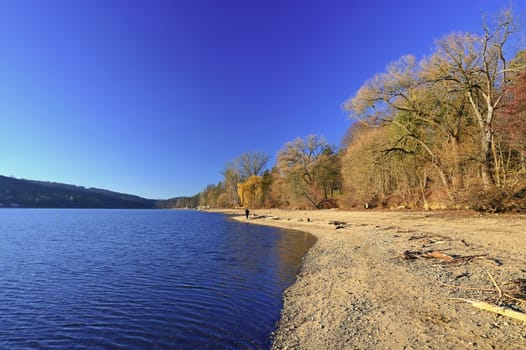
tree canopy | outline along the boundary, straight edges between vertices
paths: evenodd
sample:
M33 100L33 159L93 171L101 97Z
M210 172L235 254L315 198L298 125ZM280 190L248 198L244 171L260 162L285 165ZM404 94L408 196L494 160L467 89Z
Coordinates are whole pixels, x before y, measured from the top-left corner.
M526 51L516 51L518 30L513 13L506 9L492 22L484 20L480 33L452 33L437 40L431 55L419 60L414 55L405 55L388 65L386 69L365 82L343 105L354 122L346 133L339 149L330 145L318 134L288 141L278 153L273 167L266 169L270 156L260 152L245 153L226 165L223 182L206 189L202 199L210 205L270 207L315 208L365 206L428 208L470 208L482 210L521 210L526 208Z

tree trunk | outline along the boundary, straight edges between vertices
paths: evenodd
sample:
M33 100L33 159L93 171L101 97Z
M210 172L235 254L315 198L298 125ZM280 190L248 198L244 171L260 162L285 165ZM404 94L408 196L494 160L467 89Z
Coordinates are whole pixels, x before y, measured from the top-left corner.
M481 173L484 189L486 190L494 185L494 180L492 174L492 149L493 131L491 126L493 118L493 107L490 100L488 100L489 96L486 98L487 110L486 114L484 117L470 90L467 94L473 112L474 112L476 121L478 122L481 133Z
M483 180L484 189L487 190L496 184L493 176L492 157L492 134L489 130L485 130L482 142L482 147L481 152L483 156L481 171L482 180Z

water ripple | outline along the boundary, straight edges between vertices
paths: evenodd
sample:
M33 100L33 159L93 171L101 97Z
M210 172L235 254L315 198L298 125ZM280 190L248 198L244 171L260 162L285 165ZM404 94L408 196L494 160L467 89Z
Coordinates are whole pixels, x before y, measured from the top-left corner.
M304 252L314 243L311 236L230 221L221 215L182 211L72 210L0 210L0 320L0 348L19 349L104 349L115 348L138 349L267 349L270 345L269 335L279 317L281 305L281 293L293 281Z

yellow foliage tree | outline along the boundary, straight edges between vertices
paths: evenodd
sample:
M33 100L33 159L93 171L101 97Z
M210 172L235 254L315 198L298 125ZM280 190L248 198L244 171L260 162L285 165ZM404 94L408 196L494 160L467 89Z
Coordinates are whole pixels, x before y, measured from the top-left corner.
M239 183L237 189L239 198L240 198L242 206L247 207L258 207L262 205L264 192L263 189L263 178L260 176L251 176L245 182Z

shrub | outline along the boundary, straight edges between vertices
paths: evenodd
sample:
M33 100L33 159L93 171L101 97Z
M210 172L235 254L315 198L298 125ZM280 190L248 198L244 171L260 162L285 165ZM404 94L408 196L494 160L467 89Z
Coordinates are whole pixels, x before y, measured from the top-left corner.
M519 212L526 210L526 186L516 186L512 188L499 188L495 187L488 190L484 190L479 186L470 190L470 192L465 194L464 197L465 203L472 209L481 212L495 213L510 212L512 211Z

